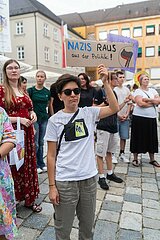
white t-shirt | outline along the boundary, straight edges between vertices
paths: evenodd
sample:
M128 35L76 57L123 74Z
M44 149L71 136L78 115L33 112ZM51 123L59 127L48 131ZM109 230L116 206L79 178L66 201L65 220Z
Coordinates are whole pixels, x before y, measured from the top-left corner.
M118 99L118 103L119 105L123 103L125 99L125 98L131 94L129 89L127 87L123 86L121 87L115 87L114 90L116 92ZM127 114L126 113L128 109L128 105L126 103L125 106L117 113L121 115Z
M154 106L143 108L145 107L141 107L136 104L133 111L133 115L144 117L155 118L157 117L156 105L154 108ZM133 94L134 97L138 96L142 96L144 98L154 98L155 95L158 95L158 93L155 89L151 88L149 88L148 91L145 91L140 89L136 89L134 93Z
M59 152L57 157L56 166L56 175L55 179L58 181L75 181L87 179L92 177L96 175L97 173L96 163L94 151L94 138L95 122L98 120L100 109L99 107L86 107L82 108L79 108L79 112L73 121L76 119L84 119L86 125L89 133L88 137L73 141L65 141L64 136L63 137L61 143ZM47 127L46 131L45 140L50 141L59 142L60 135L63 130L65 124L67 124L73 115L73 113L65 113L61 110L49 118Z

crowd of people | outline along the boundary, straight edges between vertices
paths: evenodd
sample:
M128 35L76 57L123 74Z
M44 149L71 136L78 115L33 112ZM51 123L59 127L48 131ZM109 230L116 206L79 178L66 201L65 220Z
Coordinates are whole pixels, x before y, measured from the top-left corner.
M20 65L16 60L10 59L3 65L3 83L0 88L0 160L0 239L12 240L17 233L16 220L16 206L19 202L24 201L24 206L36 213L41 212L42 207L35 203L39 193L38 174L48 171L49 191L49 198L55 209L54 217L56 240L69 239L74 219L76 213L79 223L79 239L92 239L95 215L97 182L103 190L109 190L108 180L121 184L123 180L113 172L113 164L122 161L127 164L131 162L125 154L126 141L130 138L130 151L133 155L132 165L137 168L142 164L138 158L138 154L149 152L149 163L156 167L160 167L159 163L155 159L155 155L158 151L157 116L156 106L160 103L160 98L157 91L149 87L149 76L144 72L138 78L139 86L135 85L132 91L123 85L125 78L125 71L107 71L104 65L99 65L98 73L103 83L103 87L94 87L86 73L81 73L77 76L66 74L60 76L56 82L52 84L49 91L45 86L46 74L44 70L38 70L35 77L36 81L34 86L27 88L27 79L20 75ZM19 118L21 127L24 131L24 141L25 149L23 165L17 170L16 165L10 165L9 153L16 145L17 118ZM47 143L47 162L44 161L44 139ZM116 157L118 138L120 142L120 155ZM107 167L107 173L105 176L104 163Z

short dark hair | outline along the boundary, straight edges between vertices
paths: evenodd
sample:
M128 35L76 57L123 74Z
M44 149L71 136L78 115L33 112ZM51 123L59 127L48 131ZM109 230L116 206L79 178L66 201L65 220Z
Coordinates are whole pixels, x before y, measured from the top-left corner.
M26 81L24 82L27 82L27 79L25 77L21 76L20 77L20 81L22 82Z
M56 82L56 87L57 93L61 93L65 85L70 82L74 82L79 86L77 87L81 88L81 84L80 79L76 76L68 74L64 74L60 76Z
M120 71L116 71L116 75L118 78L118 75L124 75L124 72L119 70Z
M116 72L112 71L108 71L108 76L109 80L113 80L113 77L116 76L117 78Z

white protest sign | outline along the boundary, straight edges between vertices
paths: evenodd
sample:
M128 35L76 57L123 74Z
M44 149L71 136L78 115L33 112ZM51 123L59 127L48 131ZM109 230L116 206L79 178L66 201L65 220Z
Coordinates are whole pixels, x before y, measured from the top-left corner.
M119 68L129 68L134 66L133 55L133 44L131 43L126 43L102 41L90 41L88 40L84 41L78 40L66 39L66 56L67 66L78 67L96 67L100 64L104 64L108 67Z

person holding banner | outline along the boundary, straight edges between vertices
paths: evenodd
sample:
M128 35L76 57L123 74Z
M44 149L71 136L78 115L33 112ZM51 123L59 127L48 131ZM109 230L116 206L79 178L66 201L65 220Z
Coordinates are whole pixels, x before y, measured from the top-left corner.
M9 240L14 239L17 233L16 220L16 204L14 190L14 185L7 157L8 153L12 150L16 143L16 136L11 123L8 116L3 108L0 107L0 239L3 240Z
M35 204L35 200L37 197L39 192L38 179L36 164L36 157L34 137L33 124L36 120L36 115L33 110L32 102L28 95L23 92L21 88L20 75L20 66L18 62L14 59L10 59L4 63L3 70L3 85L0 86L0 106L4 108L8 114L11 121L14 129L17 129L17 117L20 117L21 129L24 129L25 148L24 163L17 172L16 165L11 166L11 169L14 181L15 192L16 200L21 201L25 200L25 206L31 209L35 212L41 212L41 207Z
M103 107L88 107L78 108L80 97L81 85L78 77L67 74L62 75L57 81L57 90L60 98L64 103L64 108L52 116L48 122L45 138L48 144L47 160L49 184L49 197L54 206L55 211L54 218L55 224L56 240L63 240L70 239L70 234L76 211L79 222L79 239L84 240L88 239L89 240L93 239L93 227L95 218L96 196L97 187L96 186L96 178L97 172L94 149L94 131L96 121L100 119L113 114L118 111L118 104L111 88L108 83L108 73L106 69L103 65L99 65L98 71L102 79L106 93L109 99L109 106Z

